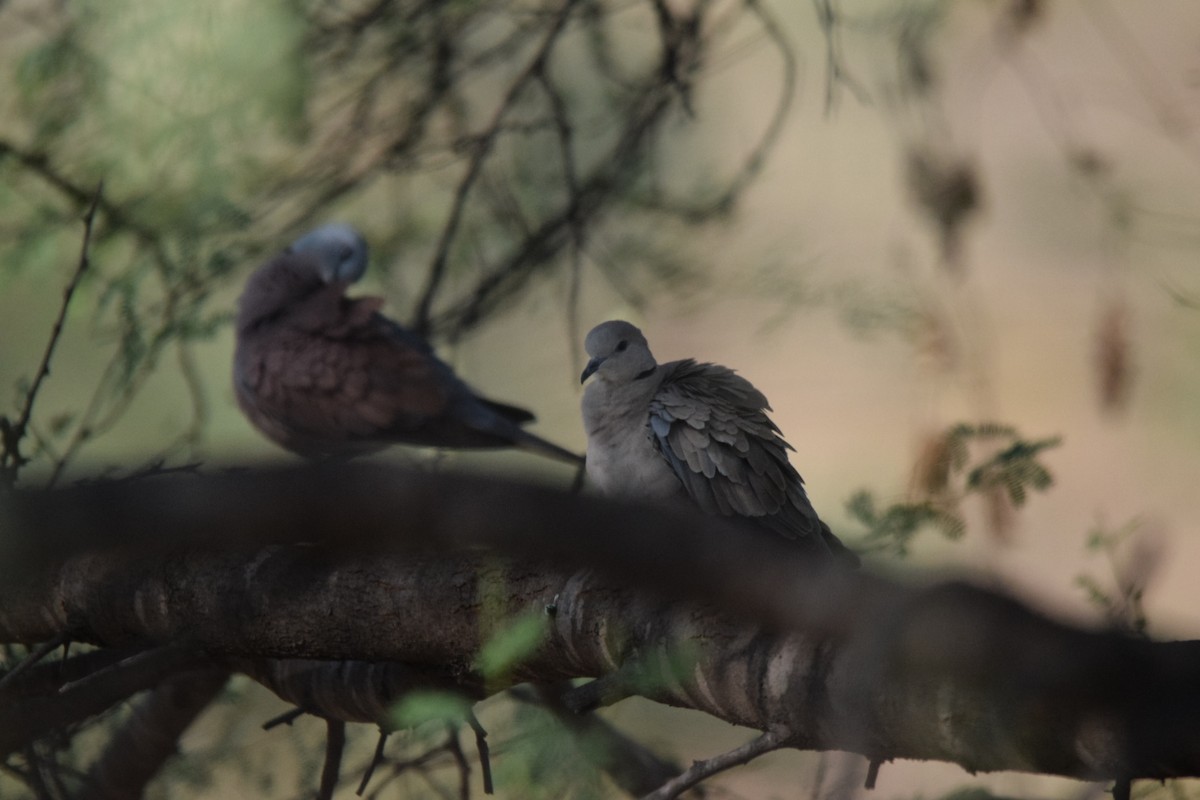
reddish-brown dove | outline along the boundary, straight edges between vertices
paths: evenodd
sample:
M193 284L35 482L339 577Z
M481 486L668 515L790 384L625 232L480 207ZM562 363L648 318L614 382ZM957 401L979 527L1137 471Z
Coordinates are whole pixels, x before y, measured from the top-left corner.
M706 513L737 519L780 534L813 552L857 564L857 559L818 517L807 496L802 478L786 456L790 447L766 412L770 410L766 397L749 382L726 367L687 359L658 365L641 331L626 321L609 321L595 327L586 337L585 348L590 358L580 380L595 376L582 395L582 415L587 438L586 475L603 494L654 500L688 498Z
M312 458L346 457L375 451L396 443L445 448L520 448L578 465L581 458L520 428L535 418L529 411L480 397L436 356L427 342L379 313L382 297L346 297L346 288L361 277L367 266L367 244L359 233L347 224L329 224L307 234L261 266L248 280L238 306L233 382L240 407L252 424L270 439L295 453Z

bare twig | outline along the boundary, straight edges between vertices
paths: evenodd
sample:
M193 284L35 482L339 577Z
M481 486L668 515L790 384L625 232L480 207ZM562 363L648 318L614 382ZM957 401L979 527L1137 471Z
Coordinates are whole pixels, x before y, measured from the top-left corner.
M495 112L489 126L474 140L474 150L465 173L457 188L450 212L439 239L415 313L412 325L417 332L423 335L429 332L433 302L442 282L449 257L450 248L453 243L471 191L500 132L502 122L530 81L537 76L569 19L575 0L563 0L561 8L528 65L514 80Z
M28 784L36 800L55 800L46 784L43 772L43 760L35 745L31 742L24 747L24 754L28 769Z
M428 776L423 772L426 766L448 751L448 742L445 742L413 758L394 762L390 766L390 775L385 778L367 796L369 800L373 800L380 795L383 789L391 782L409 770L417 770L428 782ZM441 787L431 784L438 793L444 796L445 792Z
M345 729L346 723L340 720L326 719L327 735L325 757L322 772L320 785L317 795L317 800L332 800L333 794L337 786L341 762L345 744Z
M833 112L838 96L835 88L840 85L848 89L861 104L867 104L871 101L866 90L847 70L841 52L838 12L834 9L833 0L813 0L818 19L826 43L826 67L825 112L827 116Z
M485 794L493 794L493 782L490 761L490 752L486 739L487 733L473 712L468 711L467 722L472 729L475 735L476 746L479 757L484 789Z
M459 800L470 800L470 767L459 741L457 724L447 723L448 738L445 747L453 757L457 768L459 779Z
M371 761L368 766L356 791L356 795L361 797L364 793L377 766L383 761L385 746L389 735L388 731L381 728L379 734L378 741Z
M305 709L297 707L278 715L266 721L261 726L262 730L267 731L284 724L289 726L297 719L306 713Z
M38 393L45 378L49 375L51 360L65 323L65 319L74 293L90 264L89 249L96 211L102 198L103 186L102 181L97 187L83 219L84 230L78 264L64 291L62 302L38 370L26 396L24 406L15 424L3 426L3 452L0 456L0 470L4 470L0 477L6 485L15 484L20 469L27 461L20 453L20 444L26 433Z
M580 338L579 307L584 249L586 240L586 229L578 213L578 206L570 205L568 223L571 235L571 255L566 304L567 343L572 373L580 371L580 358L579 343ZM550 102L556 135L558 140L564 181L570 197L578 196L579 190L574 143L574 134L568 111L561 94L544 65L537 76Z
M101 712L134 693L156 685L165 678L183 671L210 665L202 656L187 646L169 645L143 652L101 669L89 676L64 685L55 696L28 698L0 706L0 755L6 755L49 733Z
M877 781L880 768L884 760L877 758L872 758L869 762L867 775L864 782L864 789L873 790L876 786Z
M670 800L705 779L730 768L747 763L757 757L786 745L791 733L785 728L776 726L746 744L710 759L694 762L691 767L655 791L644 796L641 800Z
M0 678L0 694L7 690L17 678L39 662L47 655L57 648L70 640L71 636L70 632L64 632L48 640L39 644L20 662Z
M44 660L5 686L4 691L0 693L0 703L9 703L23 697L55 695L63 685L86 677L138 653L142 649L125 649L113 647L95 650L49 662Z

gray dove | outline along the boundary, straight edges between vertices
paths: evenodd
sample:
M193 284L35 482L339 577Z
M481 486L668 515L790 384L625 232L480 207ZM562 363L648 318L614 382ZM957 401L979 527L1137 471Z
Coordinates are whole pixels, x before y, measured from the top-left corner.
M790 447L766 412L770 410L766 397L749 382L726 367L689 359L658 365L640 329L625 321L609 321L596 326L586 337L585 348L590 358L581 376L581 383L595 376L582 395L582 415L587 438L586 471L589 481L605 494L653 500L687 497L707 514L734 518L794 540L809 551L855 564L859 561L835 536L812 508L800 475L787 459Z
M344 224L329 224L310 232L258 268L249 279L238 304L233 382L239 406L254 426L273 441L298 454L311 458L346 457L375 451L395 443L448 448L487 448L516 447L578 465L582 458L520 428L535 419L529 411L480 397L438 358L425 340L379 313L382 297L345 297L346 288L364 274L368 257L366 242L354 228Z

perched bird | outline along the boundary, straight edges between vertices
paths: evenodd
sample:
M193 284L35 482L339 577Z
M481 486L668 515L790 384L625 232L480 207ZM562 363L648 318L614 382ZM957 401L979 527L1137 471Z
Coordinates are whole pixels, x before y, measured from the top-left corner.
M639 328L625 321L608 321L593 328L586 337L585 348L590 358L581 376L581 383L595 376L582 395L582 415L587 438L586 473L589 481L605 494L656 500L686 496L707 514L740 519L793 540L810 551L856 564L858 560L818 517L807 496L801 476L789 462L786 451L791 449L765 411L771 410L761 391L726 367L687 359L659 365Z
M427 342L379 313L382 297L345 297L345 289L364 274L368 256L366 242L354 228L344 224L329 224L310 232L261 266L249 279L238 304L233 380L239 405L252 424L273 441L294 452L310 458L346 457L375 451L396 443L449 448L520 448L578 465L582 458L520 428L535 418L529 411L480 397L437 357Z

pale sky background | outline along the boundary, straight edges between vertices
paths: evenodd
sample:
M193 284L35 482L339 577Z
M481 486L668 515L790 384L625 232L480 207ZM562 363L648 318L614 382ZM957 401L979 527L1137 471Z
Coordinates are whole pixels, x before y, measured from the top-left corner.
M969 158L981 173L985 208L969 227L964 279L949 281L934 262L933 236L907 200L903 153L908 134L883 98L896 64L876 38L846 36L845 59L873 100L866 106L846 92L830 114L824 108L825 48L809 2L772 2L801 62L800 80L783 137L733 221L684 244L715 267L712 285L686 301L661 296L644 315L628 307L592 273L584 288L583 326L622 316L642 326L659 361L693 357L735 367L768 395L816 507L847 540L855 535L842 503L863 486L885 499L903 498L922 434L961 421L994 420L1014 425L1029 439L1061 434L1064 443L1045 457L1058 483L1021 509L1009 543L987 535L976 507L964 542L949 544L930 530L917 539L913 562L936 571L969 570L1063 616L1095 619L1075 576L1111 577L1104 560L1083 550L1087 532L1099 522L1114 528L1135 519L1162 554L1145 600L1155 636L1200 637L1196 569L1200 562L1200 311L1174 302L1168 288L1200 298L1200 4L1192 2L1048 3L1048 13L1014 49L999 48L985 11L998 4L961 4L938 52L948 80L940 103L946 125L936 141ZM467 380L497 399L528 405L539 414L538 433L582 450L578 377L561 317L562 286L548 283L511 313L448 356ZM696 100L701 132L681 138L674 162L692 170L721 170L753 143L769 116L779 85L779 58L764 49L724 65ZM845 322L845 307L863 297L937 303L976 357L982 390L964 372L940 373L897 331L855 332ZM58 302L58 284L42 275L8 283L0 300L0 388L32 374ZM212 418L204 453L213 464L288 457L255 434L237 412L228 383L231 331L197 348L208 380ZM970 776L955 766L898 763L884 766L873 799L929 796L966 784L1032 798L1076 796L1083 784L1022 775ZM165 379L150 385L122 430L93 448L83 466L139 464L186 421L181 387ZM1131 404L1121 416L1100 410L1094 371L1097 323L1105 303L1115 296L1129 307L1135 373ZM643 704L625 703L609 712L686 759L704 757L745 740L747 732L685 712L648 715ZM793 797L810 782L815 757L786 752L722 779L751 797ZM75 314L38 410L70 408L72 377L95 367L97 346ZM1061 144L1064 133L1112 166L1105 188L1137 208L1126 234L1117 233L1101 196L1068 167ZM484 468L537 471L551 481L570 477L521 456L486 456L469 461ZM388 294L393 312L409 307L396 288L368 278L362 291ZM767 271L809 300L789 303ZM881 9L885 3L844 3L849 14Z

